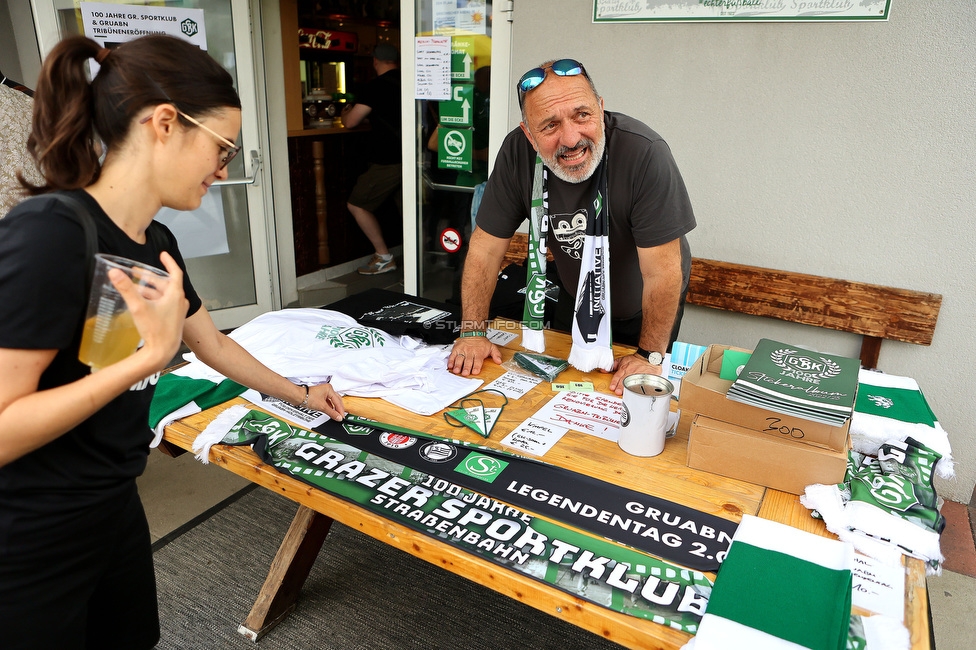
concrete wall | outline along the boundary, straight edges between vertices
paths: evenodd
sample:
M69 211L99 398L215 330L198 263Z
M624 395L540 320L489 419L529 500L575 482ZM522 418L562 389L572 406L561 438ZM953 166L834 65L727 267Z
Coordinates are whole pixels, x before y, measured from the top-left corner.
M972 223L976 184L976 2L896 0L888 22L779 24L592 24L593 0L516 0L511 84L522 72L550 58L572 57L583 61L609 108L639 117L668 140L691 193L699 225L689 238L696 256L939 293L945 297L932 347L885 342L879 364L887 373L915 377L950 437L958 478L936 485L942 497L969 503L976 480L976 436L972 431L976 357L972 320L976 312L976 236ZM752 347L763 336L857 357L860 337L698 308L687 309L680 340ZM510 106L510 124L518 123L517 107Z

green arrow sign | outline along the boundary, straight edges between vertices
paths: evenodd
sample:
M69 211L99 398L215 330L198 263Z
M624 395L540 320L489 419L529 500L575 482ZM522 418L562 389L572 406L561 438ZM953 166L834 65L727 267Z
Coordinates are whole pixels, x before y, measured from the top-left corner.
M469 36L464 37L452 37L451 48L451 77L452 81L472 81L474 72L474 39Z
M468 127L472 126L474 91L474 86L469 84L452 85L452 94L451 99L439 102L439 118L440 124L448 126Z

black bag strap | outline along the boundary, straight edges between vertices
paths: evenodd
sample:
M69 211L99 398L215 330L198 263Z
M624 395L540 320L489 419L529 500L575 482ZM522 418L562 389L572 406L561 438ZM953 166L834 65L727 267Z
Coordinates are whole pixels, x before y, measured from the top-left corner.
M53 198L70 207L76 220L82 227L85 238L87 265L85 283L85 292L86 296L90 294L91 286L93 279L94 269L98 243L96 223L88 209L82 202L63 192L53 192L40 195L30 198Z
M83 202L63 192L56 191L30 198L53 198L70 207L76 220L81 226L84 232L85 240L87 265L85 283L85 296L90 295L91 287L93 280L95 264L95 256L98 251L98 245L97 226L93 216ZM153 221L146 230L147 242L151 243L157 254L165 250L168 240L161 225Z

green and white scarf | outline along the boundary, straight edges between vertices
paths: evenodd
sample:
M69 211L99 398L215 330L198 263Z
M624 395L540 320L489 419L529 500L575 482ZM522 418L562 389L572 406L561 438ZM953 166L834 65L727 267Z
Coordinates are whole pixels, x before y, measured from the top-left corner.
M735 533L728 553L717 575L707 608L693 646L695 650L799 650L803 648L818 650L844 650L848 638L852 597L852 571L854 552L852 545L802 531L783 524L745 514Z
M586 213L586 226L572 327L572 347L568 361L576 368L585 372L598 368L609 371L613 366L610 319L609 250L608 237L609 231L608 210L604 210L607 193L606 157L596 170L597 179L592 196L583 207ZM539 353L545 351L544 326L546 259L546 242L549 225L548 196L548 172L538 155L534 170L529 229L529 245L526 296L523 318L522 346Z
M942 427L923 395L917 382L910 377L894 375L861 369L858 376L857 396L850 424L851 447L862 454L876 456L881 445L892 440L905 441L909 436L943 456L936 467L937 474L943 479L951 479L955 476L953 459L947 433Z

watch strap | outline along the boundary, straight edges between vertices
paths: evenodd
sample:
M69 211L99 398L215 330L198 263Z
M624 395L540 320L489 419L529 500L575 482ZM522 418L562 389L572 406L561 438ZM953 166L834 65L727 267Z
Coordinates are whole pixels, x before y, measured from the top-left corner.
M662 365L664 356L661 352L654 352L638 347L635 354L643 358L653 365Z

